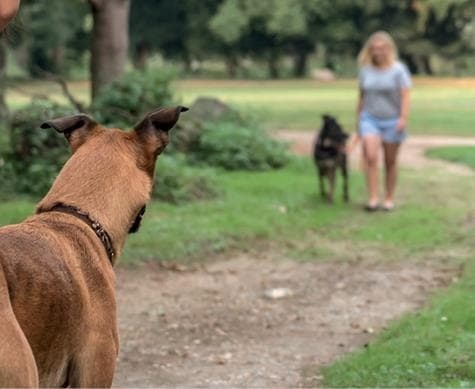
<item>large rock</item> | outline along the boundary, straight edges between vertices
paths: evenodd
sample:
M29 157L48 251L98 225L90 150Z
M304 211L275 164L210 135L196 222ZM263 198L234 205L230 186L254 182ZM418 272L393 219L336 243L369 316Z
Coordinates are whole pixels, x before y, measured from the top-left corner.
M187 113L181 117L174 131L173 142L173 148L181 152L185 152L193 148L198 141L206 123L213 123L223 121L227 121L242 122L242 118L240 117L239 113L226 104L216 98L208 97L198 97L192 105Z
M326 82L330 81L334 81L336 78L335 74L329 69L323 68L321 69L313 69L311 73L312 79L319 81L326 81Z

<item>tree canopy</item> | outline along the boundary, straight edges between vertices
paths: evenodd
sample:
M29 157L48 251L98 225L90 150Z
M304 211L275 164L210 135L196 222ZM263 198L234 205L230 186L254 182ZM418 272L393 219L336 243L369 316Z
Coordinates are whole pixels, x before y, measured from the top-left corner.
M475 0L262 0L257 2L252 0L130 0L130 18L122 22L122 29L129 32L129 58L136 67L145 68L150 57L158 53L167 60L183 64L185 71L190 71L194 64L206 60L223 61L230 76L236 76L246 60L265 65L269 77L281 77L283 60L292 64L292 74L298 77L306 75L313 54L317 53L323 66L339 72L342 61L354 58L367 36L376 30L383 29L389 31L397 41L401 56L413 72L431 74L438 71L437 61L453 65L451 69L462 70L469 65L475 49ZM19 63L33 76L39 76L45 71L67 76L90 55L91 39L94 24L92 2L84 0L53 0L46 2L39 0L23 0L15 39L9 41L18 53Z

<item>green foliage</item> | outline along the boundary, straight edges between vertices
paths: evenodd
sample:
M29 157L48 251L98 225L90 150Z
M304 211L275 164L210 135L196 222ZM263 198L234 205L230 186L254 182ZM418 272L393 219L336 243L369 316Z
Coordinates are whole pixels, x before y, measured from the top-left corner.
M121 128L128 128L134 124L142 115L155 108L172 103L172 94L170 88L171 74L161 71L148 71L144 72L134 71L126 74L118 80L113 82L102 90L99 96L95 99L91 109L96 119L105 125L114 126Z
M239 4L239 0L227 0L222 3L219 8L217 13L210 22L211 29L215 33L227 44L231 44L237 42L243 33L248 22L247 18Z
M213 166L221 167L227 170L267 170L279 168L285 166L289 161L290 157L287 149L284 144L273 139L258 129L247 127L230 122L207 124L199 139L196 149L192 150L191 160L200 163L204 163Z
M182 0L178 1L162 0L142 0L131 2L130 17L130 40L133 56L136 64L142 66L147 64L142 61L157 51L168 59L184 61L185 67L189 68L192 59L200 59L218 51L219 43L213 36L208 26L211 17L222 0L202 0L198 3L194 0Z
M81 0L51 0L47 2L32 0L22 0L18 19L24 25L18 31L17 40L14 40L14 44L23 44L27 51L27 66L29 73L33 76L43 76L42 71L68 75L73 68L77 67L89 45L88 39L89 33L86 28L85 20L89 11L87 3Z
M187 164L184 154L176 154L172 156L165 154L160 156L157 163L157 167L153 192L153 198L165 201L170 203L177 204L198 200L206 200L216 198L220 193L216 179L215 173L210 168L198 168L192 167Z
M63 136L52 130L43 130L38 127L44 119L72 115L71 109L43 100L36 100L29 105L15 112L11 120L10 139L11 148L4 157L4 163L0 170L3 182L8 182L10 191L38 196L43 195L47 192L58 172L67 159L69 154L67 143Z

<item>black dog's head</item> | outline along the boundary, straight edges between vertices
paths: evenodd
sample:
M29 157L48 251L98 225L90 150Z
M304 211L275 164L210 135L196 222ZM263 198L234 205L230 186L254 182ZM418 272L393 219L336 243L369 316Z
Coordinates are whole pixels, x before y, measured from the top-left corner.
M324 146L326 145L335 147L344 145L348 137L348 133L345 133L341 126L336 119L332 116L326 114L322 116L323 121L323 125L320 132L319 137Z

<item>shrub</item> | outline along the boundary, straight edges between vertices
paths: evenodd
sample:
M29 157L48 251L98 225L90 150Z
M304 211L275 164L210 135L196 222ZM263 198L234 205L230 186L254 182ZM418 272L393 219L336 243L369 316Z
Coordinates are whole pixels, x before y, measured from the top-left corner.
M167 105L172 102L172 94L170 88L171 75L163 72L155 71L134 71L126 74L103 89L100 94L93 103L91 111L96 119L104 125L115 126L126 129L133 125L143 115L149 111L159 106Z
M8 162L2 157L0 157L0 181L1 185L0 190L0 199L9 198L13 196L16 192L15 183L15 179L14 181L15 175L13 169L12 164Z
M244 122L240 114L231 107L216 98L202 96L197 98L190 107L189 111L181 117L173 131L173 141L168 148L169 152L177 151L186 153L196 148L202 133L207 123L230 122L238 124L243 124Z
M198 163L204 163L213 166L221 167L227 170L266 170L279 168L284 166L289 162L290 158L286 145L267 136L263 131L234 123L230 122L217 123L207 124L199 139L197 147L191 152L191 159Z
M159 157L157 164L157 170L155 180L155 185L153 191L153 197L171 203L178 204L190 201L211 199L219 196L219 190L217 185L215 173L210 168L196 168L188 166L186 160L183 154L178 153L172 156L164 154Z
M5 153L0 171L2 182L8 183L15 192L37 195L42 195L46 193L58 172L69 156L69 149L66 141L62 135L57 133L53 130L42 130L38 127L44 119L74 114L71 109L51 102L47 100L35 100L29 105L15 112L12 117L10 124L10 150Z

